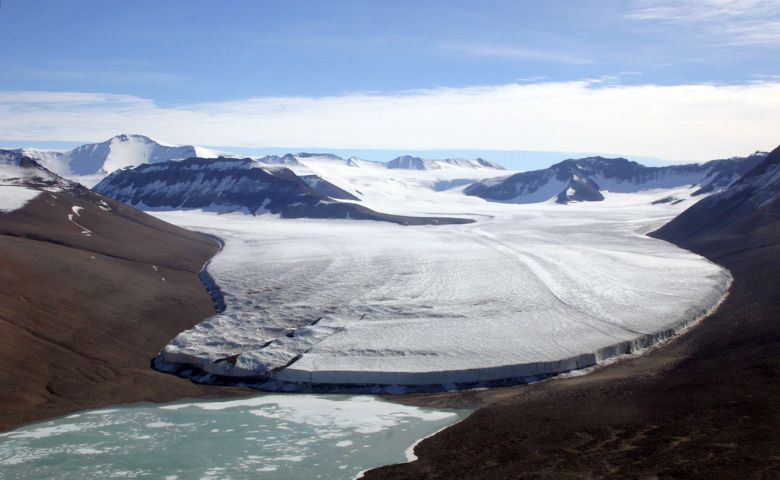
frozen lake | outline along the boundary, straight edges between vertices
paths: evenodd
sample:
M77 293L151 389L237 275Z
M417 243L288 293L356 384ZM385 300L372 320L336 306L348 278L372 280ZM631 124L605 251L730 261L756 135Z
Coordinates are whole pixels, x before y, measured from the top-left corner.
M369 397L280 395L276 394L232 401L185 402L157 405L147 404L88 411L23 427L0 435L0 476L3 480L60 479L150 478L171 480L310 479L351 479L367 468L408 461L412 446L419 440L463 418L467 412L425 409L398 405Z
M489 385L512 379L529 380L564 371L582 368L614 356L638 350L670 336L701 318L722 299L731 278L727 271L697 255L644 235L671 219L691 203L651 205L651 201L674 192L652 191L635 194L608 194L605 202L562 205L551 203L508 205L488 202L453 191L440 192L412 180L400 185L387 190L387 181L375 181L386 189L355 181L366 193L363 203L377 210L408 214L458 214L478 220L468 225L406 227L373 221L281 220L272 216L219 215L194 211L154 213L166 221L221 237L226 246L208 268L226 295L228 310L179 335L163 352L166 362L193 366L212 374L243 378L266 389L309 388L316 385L344 388L378 385L391 392Z

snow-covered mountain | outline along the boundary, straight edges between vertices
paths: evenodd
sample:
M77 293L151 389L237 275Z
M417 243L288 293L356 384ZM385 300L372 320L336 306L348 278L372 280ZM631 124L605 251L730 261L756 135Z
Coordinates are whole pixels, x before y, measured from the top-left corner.
M141 209L200 209L216 211L242 211L252 214L273 213L285 218L320 218L380 220L409 225L430 224L467 223L471 220L451 218L398 216L380 213L358 204L338 201L334 197L354 199L352 195L327 181L315 176L300 177L286 167L269 167L249 158L241 159L224 158L210 159L193 157L185 160L147 164L115 171L94 187L94 191Z
M62 152L28 149L21 149L17 151L37 160L44 166L56 173L67 176L78 175L89 175L99 173L109 173L124 167L140 165L146 163L156 163L174 160L180 160L192 157L215 158L220 156L233 157L233 155L215 151L202 147L190 145L178 146L164 144L142 135L126 135L122 134L100 143L82 145L66 152Z
M360 168L365 166L382 167L389 169L420 170L438 170L449 167L457 167L467 169L484 169L482 168L501 170L505 169L500 165L480 158L471 160L458 158L436 159L427 159L415 156L405 155L386 162L380 162L352 157L345 159L336 155L327 153L312 153L303 152L295 154L286 154L282 156L273 155L257 158L260 163L293 166L302 166L308 164L320 162L333 162L352 167Z
M21 208L42 194L47 193L48 202L57 201L62 197L82 197L87 196L98 197L79 184L63 178L44 167L34 159L15 150L0 150L0 213L9 213ZM37 225L36 228L48 228L52 225ZM74 210L73 215L77 214Z
M299 166L301 165L295 155L289 153L282 156L274 155L270 155L262 157L257 158L256 160L261 163L272 165Z
M396 158L388 162L385 162L386 167L390 169L401 169L424 170L440 169L447 166L452 166L464 168L489 168L503 170L503 167L495 163L479 158L472 160L456 158L452 158L436 160L432 159L425 159L420 157L405 155Z
M664 167L647 167L624 158L613 158L593 157L565 160L546 169L520 173L509 176L487 179L474 183L464 190L464 194L481 197L488 200L512 203L532 203L546 201L553 198L560 204L575 201L599 201L604 199L603 191L629 193L658 188L697 187L691 196L719 190L726 187L764 159L767 153L757 152L747 157L737 157L698 164L677 165Z
M762 235L753 234L760 230L774 229L776 234L780 233L780 146L764 158L762 162L746 173L727 188L702 200L678 216L655 233L659 237L678 243L690 245L700 242L712 243L716 239L728 245L731 238L745 237L741 247L752 241L764 241Z
M179 160L195 157L202 158L243 158L239 155L217 151L194 145L177 146L163 143L143 135L131 134L120 134L103 142L83 145L68 151L58 151L27 148L12 150L34 159L43 166L56 174L67 177L81 177L76 179L90 186L107 174L125 167ZM331 153L319 153L302 152L294 154L271 155L255 158L258 162L269 165L281 165L306 169L309 165L339 164L351 167L378 167L390 169L421 170L438 170L449 167L457 167L463 169L495 169L504 170L502 166L480 158L471 160L455 158L435 160L409 156L404 156L385 162L366 160L355 157L345 159Z
M61 180L55 174L43 167L34 159L17 151L11 150L0 150L0 182L4 185L28 185L32 184L41 185L47 185Z

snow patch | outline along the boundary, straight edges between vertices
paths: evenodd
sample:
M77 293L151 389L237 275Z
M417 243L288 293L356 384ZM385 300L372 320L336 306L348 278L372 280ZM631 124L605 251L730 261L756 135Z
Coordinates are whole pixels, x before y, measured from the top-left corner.
M67 215L68 220L81 229L82 234L88 237L92 236L92 231L81 225L75 221L74 217L81 217L80 212L85 208L78 206L72 206L72 214Z
M5 185L0 185L0 212L8 213L21 208L39 195L41 191L21 186Z

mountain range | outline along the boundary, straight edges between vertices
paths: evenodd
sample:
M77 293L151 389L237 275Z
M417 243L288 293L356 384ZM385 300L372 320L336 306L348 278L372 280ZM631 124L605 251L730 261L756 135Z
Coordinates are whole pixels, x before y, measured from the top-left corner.
M190 145L178 146L164 144L142 135L129 135L121 134L103 142L83 145L68 151L62 152L31 149L17 149L16 151L36 160L43 166L55 173L66 176L75 175L89 175L101 173L108 173L121 168L143 164L185 159L192 157L215 158L220 156L233 157L233 154L219 152L202 147Z
M504 170L504 166L479 158L473 160L460 158L428 159L420 157L407 155L399 156L392 160L385 162L361 159L356 157L343 158L329 153L314 153L303 152L295 154L286 154L282 156L272 155L256 158L259 163L292 166L302 166L308 161L320 162L325 161L337 162L347 166L360 168L366 166L380 167L389 169L414 170L440 170L448 168L479 169L489 169Z
M548 168L475 181L465 172L480 168L482 177L491 170L504 170L500 165L479 158L472 160L453 158L436 160L406 155L384 162L342 157L327 153L303 153L265 156L256 159L244 158L192 145L176 146L163 144L143 135L118 135L104 142L85 145L63 152L23 149L7 151L35 161L52 172L75 176L96 174L99 179L112 172L95 190L127 203L148 208L202 208L222 210L242 210L253 214L267 210L285 217L342 218L375 218L379 213L352 203L361 200L354 194L328 180L328 165L395 170L458 172L454 181L444 181L443 189L466 184L464 194L503 203L533 203L551 200L561 203L604 200L604 192L631 193L643 190L686 187L690 197L722 191L768 157L766 152L756 152L751 155L696 164L650 167L622 158L591 157L565 160ZM680 198L670 196L658 202L678 202ZM409 218L395 219L400 223L409 223Z
M144 164L181 160L194 157L203 158L242 158L242 155L218 151L195 145L186 145L180 146L165 144L144 135L132 134L120 134L103 142L83 145L68 151L57 151L26 148L11 150L36 160L47 169L62 176L79 176L99 174L107 174L122 168ZM359 159L355 157L344 159L334 154L301 152L296 154L271 155L255 158L261 163L274 165L301 166L301 160L311 159L336 161L357 167L368 164L385 167L389 169L436 170L447 167L504 169L499 164L479 158L473 160L454 158L436 160L410 156L402 156L387 162L381 162Z
M316 175L297 176L291 169L281 166L269 167L249 158L239 159L225 158L211 159L195 157L180 161L173 161L129 167L112 173L94 187L94 191L141 209L202 209L218 211L242 211L253 215L266 212L279 215L284 218L325 218L387 221L404 225L472 223L469 219L441 217L414 217L380 213L358 204L337 200L342 199L357 200L354 196Z
M648 167L624 158L592 157L566 160L545 169L519 173L508 176L482 180L467 187L463 192L467 195L476 196L492 201L511 203L532 203L545 201L554 198L557 203L565 203L581 201L600 201L604 199L603 192L631 193L651 189L685 187L696 187L691 195L695 196L725 188L763 160L767 154L763 152L757 152L749 156L710 161L700 164L677 165L662 167Z
M472 160L456 158L441 159L441 160L426 159L419 157L406 155L400 156L384 164L389 169L433 170L437 170L449 166L468 168L491 168L501 170L505 169L501 165L479 158Z

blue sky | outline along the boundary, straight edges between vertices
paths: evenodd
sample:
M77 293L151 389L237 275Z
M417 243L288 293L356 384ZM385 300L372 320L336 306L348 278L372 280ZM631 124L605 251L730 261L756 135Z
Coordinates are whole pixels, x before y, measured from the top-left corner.
M697 152L692 144L659 148L641 141L556 142L552 132L573 128L587 139L585 127L556 118L541 118L547 133L530 132L527 139L501 122L463 136L453 129L452 146L438 129L435 114L417 127L432 134L415 141L402 126L404 115L394 116L391 105L421 98L420 92L437 94L436 105L446 101L480 101L477 113L490 118L489 102L516 101L521 110L526 100L482 95L491 88L549 86L548 92L534 90L534 100L560 94L560 86L584 81L583 96L601 89L612 93L597 109L577 100L571 114L592 117L597 127L610 128L610 114L629 115L619 103L635 101L627 92L646 98L648 85L657 88L660 103L672 105L667 115L687 115L685 90L661 87L718 87L717 92L699 91L694 94L702 102L760 123L772 118L752 100L769 94L766 109L774 108L775 90L755 90L755 85L776 85L780 74L780 3L762 0L636 1L509 1L449 2L417 1L370 2L308 1L77 1L3 0L0 9L0 113L25 119L0 125L0 141L5 145L99 140L109 132L81 119L79 111L102 117L99 124L118 129L148 126L152 131L137 131L176 143L194 143L252 148L338 148L344 150L491 152L510 151L598 152L684 160ZM356 108L365 96L381 101L389 120L381 125L389 135L349 139L355 127L338 120L341 130L331 125L332 102L340 101L337 112L354 112L357 123L384 121ZM280 114L290 123L291 109L302 116L309 112L333 132L317 136L295 129L277 131L267 126ZM718 134L718 148L706 148L707 155L744 153L748 145L770 149L780 138L763 138L760 131L730 145ZM226 131L237 127L206 114L209 109L244 120L243 138ZM201 123L183 127L185 112L195 110L203 117ZM660 118L646 125L656 130L660 142L667 134ZM702 129L701 144L712 143L704 125L697 121L691 124ZM533 105L532 112L544 111L544 104ZM736 98L728 87L742 89ZM742 98L749 111L738 110ZM44 120L43 112L61 123ZM29 92L39 93L31 104ZM177 125L165 130L175 118Z

